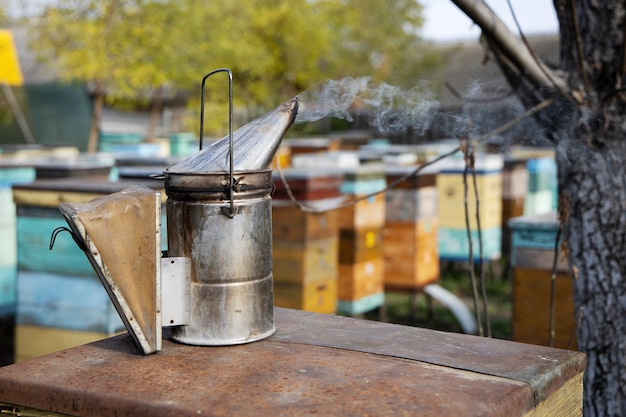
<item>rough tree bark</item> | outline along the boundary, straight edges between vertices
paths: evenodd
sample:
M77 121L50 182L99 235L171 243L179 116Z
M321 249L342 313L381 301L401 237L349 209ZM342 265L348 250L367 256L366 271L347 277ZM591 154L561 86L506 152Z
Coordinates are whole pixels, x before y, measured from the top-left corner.
M585 388L585 416L626 416L626 141L626 97L623 83L625 59L626 2L614 0L597 1L581 0L555 1L561 27L561 68L568 73L568 86L578 99L572 125L563 127L563 137L559 143L559 185L568 201L564 229L570 253L570 263L574 277L575 301L579 323L577 333L579 346L587 355L588 364L584 380Z
M545 128L555 148L557 161L560 199L559 208L568 257L574 282L574 298L578 323L577 335L579 349L586 353L588 362L584 380L584 415L589 416L626 416L626 86L623 79L626 74L626 0L554 0L560 25L561 45L561 63L558 71L550 71L534 60L521 60L528 50L523 42L510 41L510 33L504 34L494 15L486 10L483 0L452 0L483 29L483 35L503 73L524 104L530 106L550 97L556 102L536 118ZM550 81L541 80L537 71L543 72Z

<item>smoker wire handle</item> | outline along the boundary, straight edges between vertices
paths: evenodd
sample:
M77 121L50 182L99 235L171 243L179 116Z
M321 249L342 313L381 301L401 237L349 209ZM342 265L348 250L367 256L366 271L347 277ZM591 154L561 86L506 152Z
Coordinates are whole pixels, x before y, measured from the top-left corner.
M199 144L199 150L202 150L203 144L204 114L205 90L205 85L206 79L214 74L221 72L227 72L229 79L229 165L230 187L230 208L227 217L232 218L235 216L236 212L234 205L234 189L233 166L233 136L232 131L233 109L233 92L232 71L227 68L221 68L212 71L205 75L202 80L201 97L200 131Z
M69 233L74 241L81 250L87 251L88 249L85 243L81 237L72 230L66 227L58 227L52 231L50 240L49 245L49 250L52 251L58 234L65 231Z

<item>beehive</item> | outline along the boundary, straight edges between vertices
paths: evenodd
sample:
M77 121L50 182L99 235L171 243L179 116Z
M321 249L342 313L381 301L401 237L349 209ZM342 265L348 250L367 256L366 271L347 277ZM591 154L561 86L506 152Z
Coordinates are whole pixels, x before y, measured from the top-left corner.
M556 164L553 157L541 157L527 160L528 180L528 192L525 200L524 215L530 215L548 213L556 208L557 191L556 188Z
M21 166L12 162L5 161L0 167L0 295L0 366L12 363L14 359L15 318L16 310L17 260L17 231L16 208L13 201L12 184L29 183L35 179L35 169L29 166Z
M508 158L505 159L502 174L502 253L508 257L511 249L511 232L508 223L510 219L524 215L525 198L528 192L528 171L526 168L526 161L522 159Z
M426 218L413 223L404 223L388 222L385 227L384 234L385 285L388 289L414 290L438 280L440 270L437 243L437 218Z
M512 233L513 299L512 338L517 341L548 346L550 337L550 301L552 270L558 225L556 212L544 214L518 217L509 221ZM576 325L574 310L572 280L565 260L560 253L557 262L555 289L555 330L554 347L576 349L575 329Z
M339 274L338 311L349 315L361 314L381 306L384 302L383 230L385 222L385 198L383 193L371 195L384 189L386 185L384 170L382 164L372 163L351 168L344 169L344 179L340 189L343 195L351 199L362 199L355 204L341 210L340 217Z
M276 172L274 178L276 185L272 203L272 217L274 300L277 306L292 308L321 313L332 313L336 311L337 291L339 232L339 211L317 213L302 211L290 201L286 187ZM298 201L313 207L322 207L337 204L342 200L339 189L342 180L341 173L334 171L295 169L284 170L284 176L289 188Z
M431 171L408 178L386 192L386 198L387 207L383 238L384 244L383 254L385 262L385 287L393 289L403 289L414 290L439 280L439 260L437 242L438 221L437 216L437 205L436 174ZM388 185L394 183L413 171L414 167L388 167L386 173Z
M501 256L502 216L502 175L503 159L497 155L478 155L473 169L469 169L465 176L465 163L462 158L449 158L440 165L440 171L437 177L439 230L438 234L439 240L438 246L440 259L452 261L465 261L469 260L471 241L473 261L477 261L480 257L478 238L482 239L483 259L488 260L497 259ZM471 240L466 230L469 222ZM466 218L466 208L465 201L467 201L467 221ZM476 187L473 185L475 176Z
M331 138L319 137L307 137L305 138L291 138L282 143L286 146L290 148L290 153L292 156L301 154L316 153L322 153L339 150L341 145L339 140Z

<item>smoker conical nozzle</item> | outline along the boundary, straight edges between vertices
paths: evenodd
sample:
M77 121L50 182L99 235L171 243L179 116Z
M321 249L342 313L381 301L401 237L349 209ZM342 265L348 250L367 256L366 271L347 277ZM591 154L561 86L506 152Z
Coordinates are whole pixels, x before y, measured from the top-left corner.
M269 168L272 160L278 149L284 135L295 119L298 107L298 102L296 98L286 102L275 109L256 119L233 132L233 171L250 171L261 170ZM226 136L193 156L167 169L165 173L195 173L224 172L229 171L229 136Z

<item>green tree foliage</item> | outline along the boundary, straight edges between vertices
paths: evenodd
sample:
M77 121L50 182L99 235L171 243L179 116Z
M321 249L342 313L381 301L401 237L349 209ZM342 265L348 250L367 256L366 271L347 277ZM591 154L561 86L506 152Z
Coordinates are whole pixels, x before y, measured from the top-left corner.
M3 27L6 23L8 19L7 16L6 12L5 7L4 5L0 3L0 27Z
M319 5L323 8L332 36L332 58L330 64L334 76L370 76L376 81L408 81L394 79L395 69L401 67L414 67L415 60L406 52L419 42L418 30L423 24L421 5L414 0L401 0L390 2L382 2L375 0L344 0L340 1L322 0Z
M417 32L422 23L421 6L414 0L383 2L375 0L233 0L225 2L210 2L194 0L59 0L48 5L37 19L32 19L33 39L32 47L67 80L85 82L93 89L96 99L94 123L99 123L97 112L99 96L117 104L140 99L160 104L161 96L186 91L194 107L199 105L199 82L205 73L225 66L233 71L235 105L248 119L299 93L320 80L369 75L375 80L409 86L417 84L416 71L437 61L430 55L408 53L422 44ZM207 85L207 131L224 131L228 85L220 80L210 80Z

